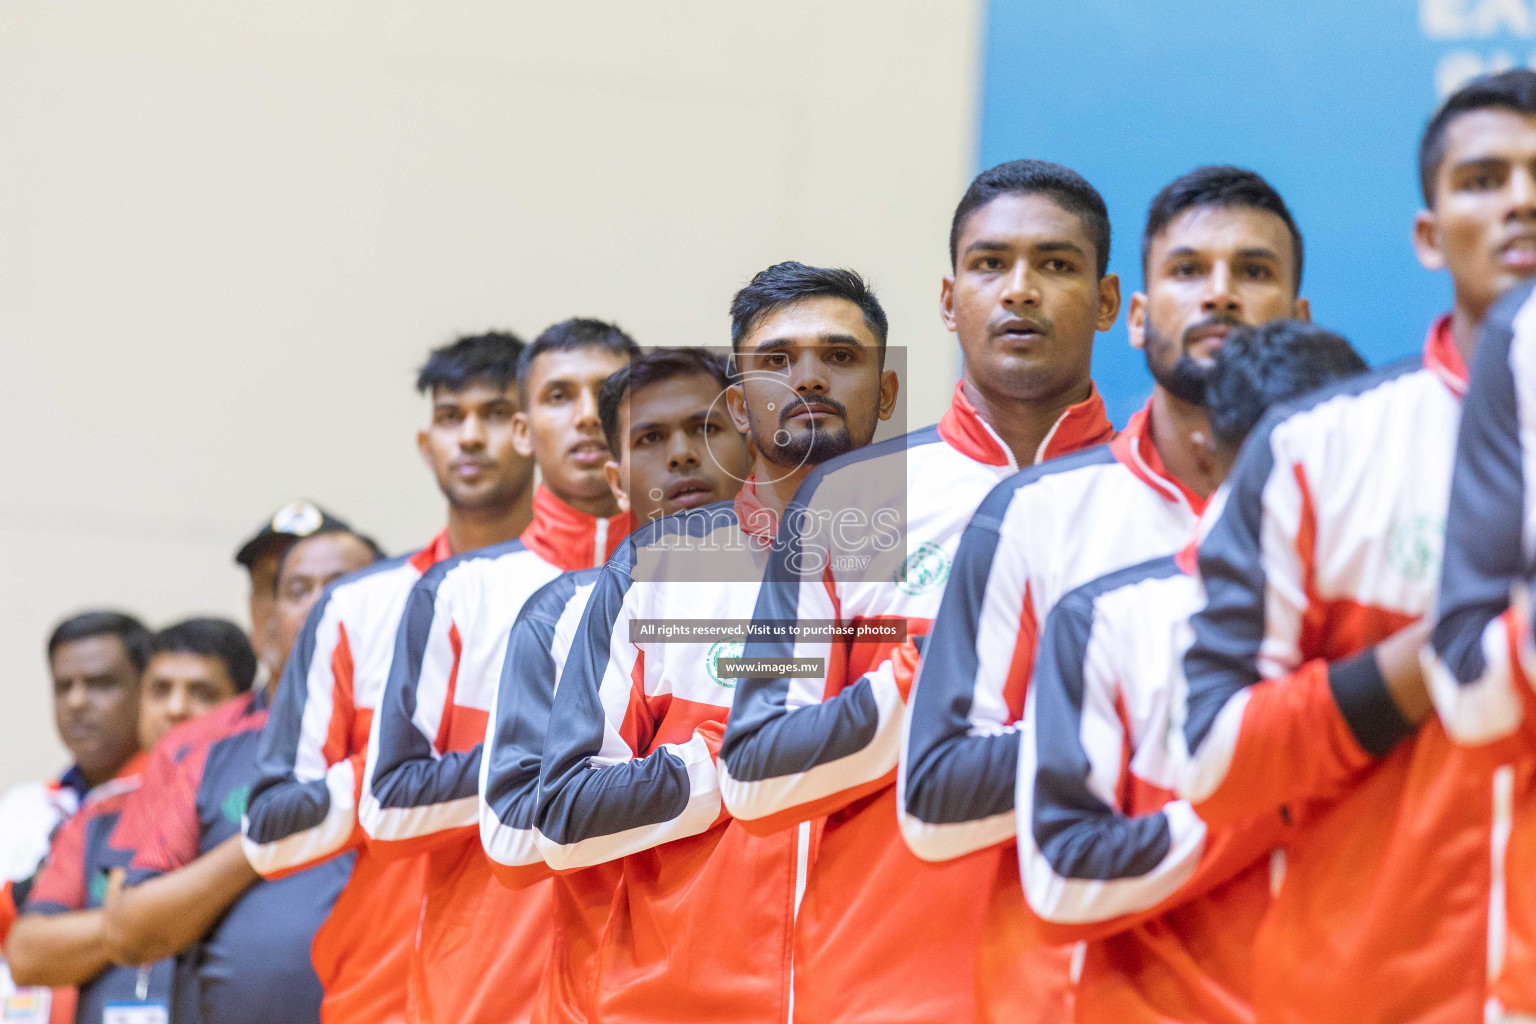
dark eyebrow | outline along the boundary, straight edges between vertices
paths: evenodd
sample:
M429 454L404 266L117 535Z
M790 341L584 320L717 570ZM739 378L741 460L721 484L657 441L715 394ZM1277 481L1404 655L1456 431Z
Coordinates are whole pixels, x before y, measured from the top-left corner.
M650 430L672 426L671 421L653 419L635 424L630 427L630 434L633 436ZM708 420L710 414L708 410L696 410L681 418L681 422L685 425Z
M1006 252L1010 250L1010 246L1004 242L985 239L980 239L969 244L964 252L968 254L980 252Z
M813 342L818 346L848 345L860 348L871 347L855 336L841 333L828 333L816 337ZM759 354L791 348L802 344L801 340L788 338L774 338L766 341L755 349L753 354Z
M1513 162L1508 158L1495 155L1487 155L1467 159L1454 164L1451 169L1453 173L1462 170L1483 167L1493 168L1507 165Z
M1266 246L1253 246L1238 250L1237 255L1241 257L1267 259L1279 261L1280 257L1278 253ZM1189 246L1180 246L1166 252L1163 259L1183 258L1200 255L1199 251Z
M1070 252L1086 258L1086 253L1084 249L1074 242L1064 239L1054 239L1040 242L1032 246L1036 251L1048 253L1057 252Z

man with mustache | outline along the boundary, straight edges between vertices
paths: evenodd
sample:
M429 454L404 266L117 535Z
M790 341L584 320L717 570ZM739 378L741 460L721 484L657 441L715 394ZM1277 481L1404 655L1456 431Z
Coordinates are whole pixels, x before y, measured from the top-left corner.
M1509 834L1513 799L1532 783L1529 751L1513 737L1473 750L1453 742L1447 730L1466 727L1476 709L1449 703L1420 723L1421 710L1401 702L1374 658L1373 646L1434 609L1468 363L1499 294L1536 276L1536 72L1516 70L1473 81L1446 99L1422 134L1418 170L1425 206L1415 217L1414 244L1424 267L1449 270L1455 306L1429 327L1420 354L1288 406L1261 424L1244 447L1198 549L1204 604L1192 619L1193 643L1180 662L1189 697L1182 733L1190 759L1177 791L1214 828L1322 793L1331 797L1324 810L1300 818L1287 843L1285 876L1260 931L1253 955L1257 1020L1399 1024L1482 1019L1488 1006L1506 919L1500 836ZM1528 880L1511 874L1509 894L1527 894Z
M1197 516L1218 482L1218 465L1199 441L1209 430L1201 400L1214 355L1232 326L1307 315L1308 301L1299 295L1304 250L1300 234L1282 198L1257 173L1230 167L1199 167L1166 186L1151 202L1142 242L1144 290L1132 296L1128 320L1131 343L1144 351L1155 384L1151 398L1113 442L1018 473L988 495L962 541L910 703L898 801L902 831L911 850L926 861L949 862L985 851L1005 850L989 922L988 977L1013 955L1040 969L1035 980L1018 986L1020 1002L1034 986L1064 994L1066 947L1044 948L1025 926L1014 855L1014 795L1020 718L1040 625L1060 595L1097 576L1178 550L1192 537Z
M47 651L52 687L55 728L75 762L59 779L19 784L0 795L0 938L3 942L58 827L77 810L84 796L97 786L110 782L139 751L136 727L139 715L140 676L147 660L150 632L136 618L117 611L88 611L61 622L48 639ZM51 1011L67 1019L71 993L61 989L52 996L43 988L17 990L0 953L0 1011L34 1014L26 1019L45 1020Z
M328 1024L397 1024L405 1019L408 967L420 917L421 861L382 862L364 844L355 813L369 729L389 671L400 614L412 586L430 566L455 554L511 540L526 526L532 501L534 466L514 445L512 423L518 410L517 367L524 342L507 332L463 336L430 352L416 377L416 390L429 399L429 420L415 438L417 450L446 501L446 526L436 537L411 555L384 561L331 587L318 600L286 666L262 736L259 769L243 825L245 857L264 878L274 879L356 851L348 881L315 939L314 962L326 994L323 1009Z
M1221 830L1208 828L1172 792L1178 773L1179 656L1188 642L1187 620L1202 599L1191 547L1183 551L1120 568L1063 594L1042 622L1021 732L1016 797L1021 872L1030 908L1044 919L1047 933L1063 942L1086 941L1074 993L1076 1024L1151 1024L1169 1021L1252 1024L1253 939L1268 907L1277 847L1284 843L1289 817L1278 810ZM1235 329L1217 352L1205 385L1205 422L1191 439L1220 479L1229 470L1245 437L1271 407L1366 371L1366 364L1342 338L1302 321L1284 320ZM1427 708L1417 661L1423 633L1410 629L1377 652L1382 674L1418 691L1418 704ZM1290 765L1273 765L1271 771L1284 775Z
M514 1022L529 1020L550 945L550 893L547 884L514 893L493 880L478 840L477 784L490 704L502 673L509 632L526 598L563 572L600 565L627 534L632 518L619 509L606 481L607 450L597 409L602 384L638 353L634 341L614 324L578 317L554 324L523 350L518 363L519 409L512 418L512 441L519 454L536 462L542 481L535 495L533 522L517 539L459 555L430 568L414 586L403 608L388 677L371 730L358 815L372 852L384 859L426 854L424 891L416 907L421 919L410 964L411 990L408 1020L434 1024L486 1020Z
M953 273L943 279L940 313L960 342L965 367L950 409L939 424L830 462L806 479L785 518L754 617L761 622L834 622L868 631L849 637L781 636L747 644L748 657L824 659L818 678L741 678L721 756L723 801L744 828L777 842L795 833L820 835L794 931L796 1020L910 1022L976 1019L978 939L1001 853L934 867L908 852L897 829L894 787L902 713L917 654L903 634L922 635L936 614L961 531L988 491L1018 468L1109 439L1113 433L1089 374L1093 338L1113 324L1120 306L1119 280L1108 271L1109 224L1102 197L1074 171L1042 161L1020 160L986 170L973 181L954 212L950 240ZM1046 1002L1037 991L1030 1010Z
M733 498L751 469L747 442L730 420L724 396L731 383L727 361L698 349L660 349L644 353L606 381L599 398L600 416L612 458L605 468L617 503L643 524L674 513ZM541 762L554 690L600 569L565 573L526 601L510 636L498 691L491 710L479 787L481 842L496 877L511 888L522 888L549 876L533 830ZM620 862L610 862L553 879L553 947L539 998L538 1020L584 1022L590 1017L599 942L621 873Z
M101 1022L107 1003L134 999L166 1004L171 996L174 961L168 959L138 968L114 965L103 912L107 871L129 864L133 851L112 847L108 841L124 808L140 788L147 753L174 727L210 712L222 702L251 687L256 668L255 655L243 631L229 621L199 617L174 624L152 635L139 703L138 734L141 751L112 780L92 789L80 810L54 836L47 862L37 875L25 907L6 945L18 978L57 985L79 985L79 1001L71 1018L83 1024Z
M752 617L778 517L795 489L818 462L866 445L896 404L897 376L885 367L887 317L864 281L852 271L783 263L765 269L734 297L730 311L738 377L726 396L737 427L753 436L752 474L733 500L669 515L637 530L598 576L556 690L542 761L536 840L548 865L565 873L617 862L620 869L591 998L591 1019L619 1024L674 1020L778 1024L790 1016L794 909L811 855L810 826L763 839L749 834L723 809L715 760L736 682L726 660L739 655L746 621ZM731 619L736 628L714 629L697 621ZM667 639L655 627L688 631Z

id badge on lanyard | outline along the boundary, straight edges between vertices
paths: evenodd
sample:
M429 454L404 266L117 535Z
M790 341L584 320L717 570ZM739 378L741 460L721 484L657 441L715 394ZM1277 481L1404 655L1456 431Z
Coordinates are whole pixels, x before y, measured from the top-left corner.
M104 1006L102 1024L170 1024L169 1005L163 1000L147 999L150 979L151 965L146 965L139 968L134 1001L111 1001Z
M42 987L29 987L15 989L4 997L0 1005L0 1020L8 1024L47 1024L51 1010L52 994L50 989Z

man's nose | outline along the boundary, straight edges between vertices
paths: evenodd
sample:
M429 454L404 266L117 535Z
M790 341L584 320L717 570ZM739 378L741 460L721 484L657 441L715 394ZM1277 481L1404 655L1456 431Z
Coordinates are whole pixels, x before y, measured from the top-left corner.
M1229 264L1223 260L1217 262L1207 280L1207 287L1201 302L1202 311L1208 314L1237 312L1240 308L1240 301L1234 290L1235 277Z
M1005 278L1001 301L1005 307L1012 308L1019 306L1037 306L1040 301L1038 286L1027 260L1021 259L1016 261L1012 269Z
M174 687L169 695L166 706L168 715L178 721L184 720L190 716L190 701L188 693L184 687Z
M1514 217L1527 218L1536 217L1536 174L1531 166L1517 165L1511 175L1509 185L1510 215Z
M583 429L588 429L601 426L598 409L598 392L596 388L582 388L577 395L577 425Z
M476 450L483 449L487 442L484 419L478 413L470 413L464 418L459 431L459 445L462 450Z
M694 440L688 431L678 430L673 433L668 449L668 468L673 472L700 464L699 452Z
M72 711L82 710L89 705L87 688L83 680L72 680L64 692L62 700L65 707Z

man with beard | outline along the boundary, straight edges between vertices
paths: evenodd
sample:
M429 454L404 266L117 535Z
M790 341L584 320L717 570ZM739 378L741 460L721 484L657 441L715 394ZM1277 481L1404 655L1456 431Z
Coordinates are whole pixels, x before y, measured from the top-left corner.
M1254 936L1269 905L1275 851L1286 837L1286 817L1277 809L1228 828L1208 829L1172 791L1178 774L1179 656L1189 639L1187 620L1202 598L1190 547L1181 552L1119 569L1067 592L1043 620L1023 722L1016 795L1021 871L1030 908L1046 921L1048 934L1062 942L1087 941L1074 995L1076 1024L1151 1024L1170 1021L1251 1024ZM1189 440L1206 454L1219 482L1267 408L1364 371L1367 365L1342 338L1298 320L1235 328L1216 354L1204 389L1206 421ZM1417 661L1423 633L1406 631L1377 651L1381 672L1428 710ZM1277 775L1291 770L1287 764L1270 766Z
M1204 601L1191 621L1193 640L1180 662L1189 702L1179 735L1189 754L1177 791L1212 828L1267 812L1322 791L1331 799L1317 813L1301 816L1287 842L1285 875L1254 946L1255 1014L1258 1020L1400 1024L1479 1020L1489 1007L1503 943L1507 896L1528 894L1528 877L1502 873L1513 803L1532 783L1532 757L1518 734L1473 750L1451 739L1489 708L1474 689L1446 702L1445 679L1435 686L1439 714L1420 717L1400 702L1372 653L1386 637L1432 613L1438 590L1456 602L1468 596L1462 563L1447 562L1446 590L1438 577L1469 363L1500 294L1536 276L1536 71L1515 70L1473 81L1451 95L1431 118L1421 139L1418 170L1425 206L1415 217L1414 244L1425 268L1449 270L1455 306L1429 326L1421 353L1288 405L1262 422L1243 449L1198 545ZM1474 521L1458 524L1482 546L1509 534ZM1475 666L1441 647L1460 672Z
M494 881L478 840L477 784L490 704L501 677L509 634L525 599L561 573L601 565L628 532L632 518L619 509L605 479L608 457L598 413L599 390L638 350L633 340L613 323L575 317L548 327L523 351L518 364L519 409L512 422L515 450L536 462L541 477L531 524L517 539L456 556L429 569L409 592L398 627L388 678L371 730L358 815L372 851L384 859L426 854L424 890L416 905L420 921L410 963L409 1021L437 1024L484 1020L515 1024L530 1019L550 944L550 894L548 885L513 893Z
M757 839L723 809L715 759L731 706L735 674L726 660L740 655L746 622L753 614L777 518L796 487L821 461L867 444L894 408L898 380L883 366L888 322L877 300L857 273L790 262L766 268L735 296L730 311L739 378L726 395L735 424L753 439L752 473L734 500L665 516L638 530L599 574L556 691L543 758L535 837L549 866L563 872L617 862L621 869L591 999L591 1019L621 1024L673 1020L778 1024L790 1015L794 910L810 857L810 828Z
M1199 442L1209 429L1200 403L1212 356L1234 325L1308 315L1308 302L1299 296L1303 242L1283 199L1256 173L1230 167L1200 167L1167 185L1150 205L1142 242L1144 289L1131 297L1128 325L1132 345L1143 350L1155 383L1152 396L1113 442L1024 471L1001 483L982 503L960 545L907 714L898 801L902 834L913 852L927 861L959 863L985 850L1003 850L997 885L991 894L981 983L998 996L987 1012L1027 1002L1032 990L1053 996L1026 1019L1049 1020L1065 998L1068 946L1051 947L1030 923L1021 904L1014 845L1014 793L1020 720L1040 624L1064 592L1108 572L1173 552L1186 544L1218 479L1216 462ZM1009 972L1015 958L1030 969Z
M326 993L323 1011L330 1024L397 1024L405 1019L408 966L420 919L421 861L383 862L364 846L355 811L369 730L389 670L400 613L414 584L428 568L452 555L513 539L525 527L532 498L534 466L513 444L513 419L518 411L517 368L524 342L507 332L491 332L459 338L430 352L417 374L416 389L429 399L427 424L415 436L416 449L447 503L445 529L414 554L384 561L331 587L320 597L286 667L262 737L257 778L243 826L245 855L264 878L275 879L356 850L348 883L316 937L315 964ZM273 600L284 605L295 595L277 592Z
M1196 519L1217 482L1217 464L1200 441L1209 431L1201 401L1212 356L1233 326L1308 315L1307 299L1299 297L1303 242L1281 197L1257 173L1228 167L1201 167L1168 184L1151 203L1143 239L1144 291L1132 295L1128 323L1132 345L1143 350L1155 383L1152 396L1114 442L1016 475L991 492L964 536L912 699L902 766L901 823L908 845L922 858L939 862L1012 841L1019 717L1035 654L1039 625L1062 594L1097 576L1178 550L1192 538Z
M659 349L642 354L604 383L598 404L612 458L606 466L609 485L622 509L633 512L639 523L734 497L751 468L746 440L731 422L723 395L731 383L727 362L700 349ZM523 888L549 875L533 830L540 769L552 698L599 569L566 572L526 601L510 636L500 684L491 710L479 785L481 842L496 877L511 888ZM539 1000L538 1020L584 1022L591 1016L592 983L602 931L621 872L621 862L610 862L555 878L553 945Z
M917 654L903 634L924 634L937 612L956 547L971 514L998 482L1022 467L1108 440L1113 433L1089 374L1093 337L1113 324L1120 306L1119 278L1107 272L1110 231L1103 199L1080 175L1056 164L1022 159L982 172L955 209L950 238L953 273L942 281L941 313L964 353L964 372L949 410L939 424L830 462L809 477L787 513L755 614L758 622L833 622L861 631L828 641L825 636L774 637L747 645L748 657L825 659L816 678L741 679L722 752L724 801L745 828L778 840L786 829L820 836L795 927L795 1014L798 1021L921 1022L977 1019L977 965L987 900L1002 861L1001 848L941 865L926 864L906 849L898 830L894 788L903 710ZM1066 961L1059 957L1048 985L1032 985L1010 1014L1050 1013L1066 984ZM1006 979L1039 972L1010 949Z

